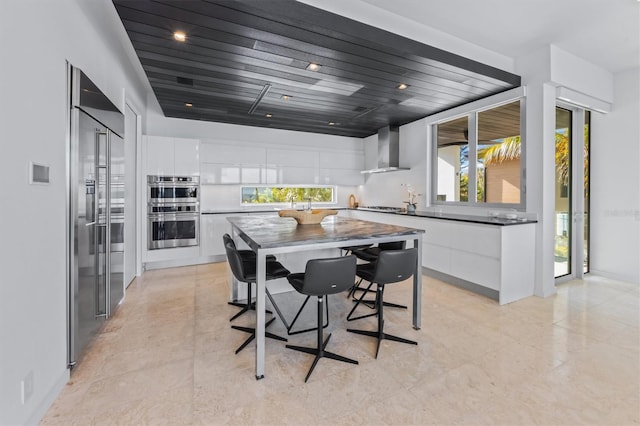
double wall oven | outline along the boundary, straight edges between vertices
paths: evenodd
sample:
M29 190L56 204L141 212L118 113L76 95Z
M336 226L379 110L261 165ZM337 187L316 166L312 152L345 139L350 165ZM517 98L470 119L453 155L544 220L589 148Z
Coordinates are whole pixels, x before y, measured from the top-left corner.
M200 193L199 178L194 176L148 176L147 182L148 210L148 250L167 248L197 246L199 242L199 197Z

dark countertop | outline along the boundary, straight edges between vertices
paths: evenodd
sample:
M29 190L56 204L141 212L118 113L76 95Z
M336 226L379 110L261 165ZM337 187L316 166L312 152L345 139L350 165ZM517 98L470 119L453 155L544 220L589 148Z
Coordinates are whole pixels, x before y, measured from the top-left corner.
M398 239L424 233L424 230L395 225L385 224L335 216L328 216L320 224L306 225L298 225L294 219L268 216L240 216L227 218L243 240L254 250L267 248L297 246L313 244L334 243L346 241L367 241L377 238L391 238Z
M528 224L537 223L538 221L534 219L528 219L524 218L516 219L510 219L495 217L449 213L440 213L421 211L417 211L413 213L385 211L370 209L352 209L357 210L379 213L415 217L419 217L433 219L447 220L471 223L484 224L490 225L505 226Z
M374 212L374 213L387 214L434 219L445 220L501 226L507 226L538 223L537 219L510 219L495 217L449 213L439 213L423 211L417 211L413 213L377 210L364 208L358 208L352 209L345 207L316 207L319 208L328 208L336 210L347 210ZM224 210L205 210L200 213L204 215L227 214L271 213L275 213L286 208L281 208L243 208Z

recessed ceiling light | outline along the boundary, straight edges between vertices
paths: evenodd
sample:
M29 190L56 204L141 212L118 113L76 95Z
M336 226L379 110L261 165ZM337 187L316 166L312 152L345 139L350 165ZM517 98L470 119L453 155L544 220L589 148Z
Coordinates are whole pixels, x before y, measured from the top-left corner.
M193 107L193 104L191 103L185 103L185 107Z
M333 122L329 122L328 124L329 126L333 126L337 123Z
M317 71L320 69L321 65L314 63L309 63L307 67L306 66L306 70L313 71Z
M291 96L284 94L281 97L281 99L287 101L285 100L290 100L291 98Z
M408 88L409 87L408 85L404 83L401 83L396 86L396 88L399 90L404 90Z
M272 114L268 113L266 114L265 115L266 118L271 118L272 116Z
M174 39L178 41L183 42L186 40L186 35L185 33L180 31L175 31L173 37L174 35Z

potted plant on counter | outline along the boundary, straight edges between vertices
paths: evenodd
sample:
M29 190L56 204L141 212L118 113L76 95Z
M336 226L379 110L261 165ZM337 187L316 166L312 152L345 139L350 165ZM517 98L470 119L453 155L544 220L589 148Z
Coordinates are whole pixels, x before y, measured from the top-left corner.
M408 194L408 201L404 201L407 205L407 213L415 213L417 205L417 197L421 195L416 193L411 184L403 184L403 186L406 186Z

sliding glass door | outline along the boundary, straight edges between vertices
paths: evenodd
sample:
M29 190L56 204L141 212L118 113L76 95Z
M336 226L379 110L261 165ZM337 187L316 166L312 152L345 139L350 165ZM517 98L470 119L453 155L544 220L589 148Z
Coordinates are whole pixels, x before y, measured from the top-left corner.
M588 111L558 106L556 110L555 155L556 192L555 199L555 245L554 249L555 271L555 277L579 278L588 271L589 247L589 143L590 115Z

